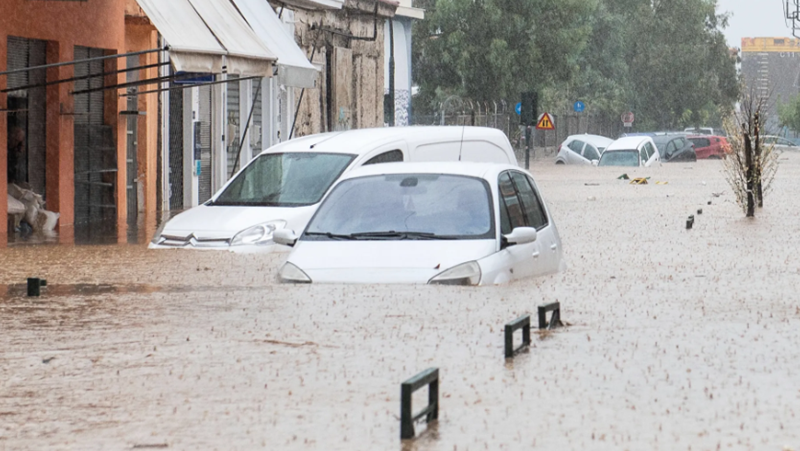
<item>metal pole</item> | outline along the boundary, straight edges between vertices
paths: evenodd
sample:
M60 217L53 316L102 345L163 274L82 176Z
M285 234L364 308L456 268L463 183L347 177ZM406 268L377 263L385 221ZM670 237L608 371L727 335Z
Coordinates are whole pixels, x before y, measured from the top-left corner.
M161 48L148 50L103 56L57 63L29 67L10 70L4 72L0 72L0 75L5 75L41 69L45 69L78 64L86 62L89 62L113 59L130 56L135 56L170 50L169 47Z
M168 61L167 63L159 63L142 66L138 66L119 70L110 72L104 72L97 74L93 74L51 81L50 82L35 84L0 90L0 93L4 93L41 87L51 86L52 85L100 77L141 70L164 66L169 65Z
M221 80L206 83L196 84L189 84L145 91L140 91L137 93L128 94L128 93L119 94L119 97L124 97L147 94L154 93L158 93L175 90L197 87L201 87L227 83L243 81L261 78L261 76L251 76L249 77ZM166 82L168 83L170 77L164 77Z
M257 101L259 98L261 87L263 80L259 85L254 96L247 122L246 126L242 135L241 139L231 173L230 177L233 177L237 169L241 152L245 139L247 135Z
M302 88L298 101L294 117L290 131L288 139L292 138L294 132L297 119L299 114L299 110L306 88ZM313 61L317 48L317 44L316 39L315 41L309 61ZM377 12L377 5L376 10ZM327 81L330 82L330 80Z
M389 18L390 49L389 60L389 100L390 106L389 123L388 121L389 126L395 126L395 71L394 48L393 18Z
M532 142L532 126L527 123L525 133L525 168L528 169L530 168L530 161Z

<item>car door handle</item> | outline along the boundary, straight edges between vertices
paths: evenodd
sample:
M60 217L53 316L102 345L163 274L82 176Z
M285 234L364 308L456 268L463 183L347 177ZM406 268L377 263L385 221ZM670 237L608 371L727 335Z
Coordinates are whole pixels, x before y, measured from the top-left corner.
M540 252L538 250L536 251L532 254L533 259L534 258L538 258L540 256Z
M558 247L559 246L555 243L553 243L550 247L551 250L556 251Z

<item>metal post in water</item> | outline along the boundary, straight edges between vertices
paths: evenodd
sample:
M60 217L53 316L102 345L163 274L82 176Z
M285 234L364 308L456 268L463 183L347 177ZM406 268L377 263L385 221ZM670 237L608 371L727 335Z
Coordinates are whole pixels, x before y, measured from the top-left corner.
M46 280L37 278L27 278L27 297L36 297L40 296L40 290L42 286L46 286L47 283Z

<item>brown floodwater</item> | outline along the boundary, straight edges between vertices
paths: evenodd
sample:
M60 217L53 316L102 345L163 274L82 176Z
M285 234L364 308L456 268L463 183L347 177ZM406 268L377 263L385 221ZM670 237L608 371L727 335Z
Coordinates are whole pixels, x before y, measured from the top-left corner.
M800 232L800 154L787 154L757 219L745 219L725 181L721 161L670 164L650 169L567 167L538 160L533 171L560 231L568 267L563 273L497 287L466 288L421 286L279 285L274 276L285 253L253 255L195 251L148 251L144 244L13 246L0 252L0 450L80 449L355 450L439 451L544 449L695 450L740 449L800 449ZM400 382L429 367L440 368L440 419L429 428L418 424L416 441L400 441ZM565 328L533 336L533 346L510 361L503 358L503 325L545 303L560 301ZM46 278L41 298L25 297L26 277ZM616 179L621 174L650 177L650 184L638 187ZM696 215L693 230L684 229L689 214Z

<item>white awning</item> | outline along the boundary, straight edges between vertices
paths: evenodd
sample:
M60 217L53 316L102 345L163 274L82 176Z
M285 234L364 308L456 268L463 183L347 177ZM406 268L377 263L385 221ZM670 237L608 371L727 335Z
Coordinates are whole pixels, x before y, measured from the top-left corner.
M249 76L272 77L272 64L276 59L275 55L262 43L229 1L211 0L136 0L170 46L170 58L176 71L222 74L224 65L227 73Z
M317 10L338 10L343 8L345 0L285 0L285 4L295 6L306 9Z
M163 36L170 45L170 57L176 71L207 73L222 73L223 57L227 53L191 5L187 0L137 0L138 4L142 8L156 28Z
M277 58L261 41L247 24L232 4L226 0L188 0L192 5L211 31L228 52L226 59L227 73L243 75L258 75L269 78L272 74L272 64ZM167 0L171 2L176 0Z
M244 18L264 45L277 55L278 72L279 82L283 85L302 88L314 88L320 72L311 64L303 51L298 46L279 18L265 0L232 0Z

